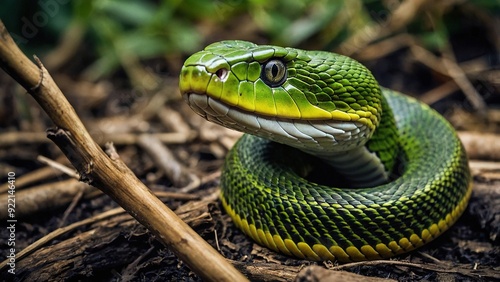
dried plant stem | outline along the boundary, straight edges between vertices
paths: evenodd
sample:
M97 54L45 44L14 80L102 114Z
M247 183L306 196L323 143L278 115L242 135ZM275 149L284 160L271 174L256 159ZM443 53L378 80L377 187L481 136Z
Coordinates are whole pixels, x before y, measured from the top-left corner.
M91 137L74 110L55 83L47 71L36 57L37 65L30 61L17 46L5 28L4 24L0 20L0 66L28 91L48 115L57 127L48 131L48 137L60 148L80 174L80 180L99 188L117 202L129 213L152 232L199 276L206 280L213 281L246 281L245 277L230 264L214 249L158 199L151 192L131 171L113 151L109 157Z

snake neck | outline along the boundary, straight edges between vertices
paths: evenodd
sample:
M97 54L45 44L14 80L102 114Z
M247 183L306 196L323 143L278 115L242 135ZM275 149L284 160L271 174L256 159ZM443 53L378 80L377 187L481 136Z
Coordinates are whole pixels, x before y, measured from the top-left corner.
M367 126L359 122L324 121L320 122L308 121L288 121L271 117L259 116L227 106L207 96L187 94L185 98L193 109L208 120L236 130L241 131L293 147L321 159L334 170L343 176L350 187L372 187L385 183L390 179L399 151L399 137L393 114L383 96L381 100L382 106L381 121L373 133L369 131Z
M338 173L344 177L351 188L372 187L386 183L389 181L390 173L377 155L376 153L369 151L367 147L363 146L348 151L319 155L315 155L325 163L330 166Z
M343 176L351 188L366 187L372 187L386 183L389 181L393 173L400 151L399 135L394 116L385 99L381 99L382 109L381 122L369 140L363 145L343 151L336 150L332 151L327 150L313 151L304 148L300 150L315 156L330 166L337 172Z

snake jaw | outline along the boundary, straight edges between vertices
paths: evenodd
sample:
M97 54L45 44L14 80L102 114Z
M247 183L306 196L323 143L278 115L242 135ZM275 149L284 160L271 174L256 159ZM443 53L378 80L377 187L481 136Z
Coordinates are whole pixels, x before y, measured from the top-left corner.
M289 119L326 120L357 121L364 123L373 130L378 126L381 114L381 94L379 86L369 70L352 59L337 54L333 60L330 52L307 51L266 45L256 45L250 42L240 41L223 41L207 46L204 50L194 54L187 59L181 71L180 88L182 93L190 92L207 95L228 105L260 115ZM354 71L347 71L348 67ZM272 76L279 73L279 77ZM268 80L269 74L272 80Z
M297 120L280 118L257 115L255 113L243 111L235 107L228 106L221 102L206 95L202 95L195 93L184 93L183 97L195 113L212 122L236 130L272 140L276 142L288 145L299 149L311 154L325 154L354 149L363 146L371 136L373 132L365 124L358 122L352 122L328 120L327 121L315 120Z

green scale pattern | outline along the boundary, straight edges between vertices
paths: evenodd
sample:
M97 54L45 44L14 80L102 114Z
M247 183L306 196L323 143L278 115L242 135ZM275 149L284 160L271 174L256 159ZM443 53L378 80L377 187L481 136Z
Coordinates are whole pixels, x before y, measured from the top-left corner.
M311 175L319 171L326 176L337 177L328 170L319 170L326 166L316 158L293 148L251 135L245 134L229 152L221 176L221 195L223 203L239 227L254 239L263 243L262 232L297 244L304 243L311 247L321 245L339 259L345 261L366 259L381 249L381 257L388 257L400 253L397 248L408 251L433 239L451 226L465 208L471 189L471 179L465 152L454 130L446 120L426 105L394 91L379 87L375 79L365 67L350 58L322 51L306 51L275 46L259 46L249 42L237 41L225 41L210 45L186 60L180 76L180 90L185 94L206 95L228 106L259 116L275 117L286 120L327 120L358 121L375 130L366 145L369 151L376 153L388 172L392 173L391 182L372 188L343 188L323 184ZM260 77L262 64L272 59L281 59L287 66L287 80L279 87L268 87ZM224 81L216 75L221 69L228 70L228 75ZM318 259L318 255L304 247L307 258ZM255 227L262 234L254 235L248 225ZM327 183L337 183L335 178Z
M383 93L389 105L395 113L396 123L400 136L402 150L407 159L399 165L403 171L399 177L387 184L373 188L356 189L336 188L313 183L301 176L303 166L314 166L314 159L285 145L278 144L255 136L245 135L240 139L227 156L221 179L222 194L227 204L241 219L245 219L257 228L296 242L305 242L310 246L321 244L327 247L338 246L344 249L351 246L359 248L365 245L375 246L380 243L386 244L416 234L420 235L423 230L438 222L453 211L466 195L469 188L470 174L464 150L453 129L443 118L428 107L410 98L384 88Z
M309 51L307 55L315 59L311 60L297 60L289 63L288 67L289 83L302 91L310 103L328 111L339 110L347 112L351 111L354 112L358 110L371 111L375 114L380 110L379 89L376 82L371 74L367 73L365 68L355 61L347 57L341 56L332 57L331 53L314 51Z
M190 77L181 81L181 88L190 88L182 83L188 80L192 82L191 89L197 92L206 92L212 97L232 106L236 106L240 109L262 115L296 119L325 119L325 115L317 115L320 110L327 113L335 110L355 116L367 117L367 122L372 129L378 125L381 113L380 90L375 79L366 68L351 58L322 51L307 51L276 46L260 46L249 42L239 41L226 41L215 43L206 47L203 51L196 53L187 59L181 72L181 77ZM286 63L288 76L286 81L281 87L269 88L260 78L261 64L273 58L282 60ZM231 71L225 82L205 73L214 73L223 68ZM194 65L202 68L192 68Z

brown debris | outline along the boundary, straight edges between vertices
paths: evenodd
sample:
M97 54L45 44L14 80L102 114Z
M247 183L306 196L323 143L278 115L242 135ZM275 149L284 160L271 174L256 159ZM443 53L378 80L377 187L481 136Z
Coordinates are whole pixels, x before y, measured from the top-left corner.
M82 193L82 197L87 199L98 196L102 193L95 188L84 183L82 183L75 179L69 179L62 181L58 181L28 188L20 190L16 192L16 216L20 219L39 213L47 212L58 208L67 206L78 193ZM7 214L6 201L0 203L0 220L4 220L7 219ZM2 193L0 197L7 198L6 193Z
M295 277L294 282L313 282L332 281L355 282L359 281L364 282L370 282L393 281L397 280L383 278L371 277L364 276L357 274L341 271L334 271L325 269L321 267L312 265L303 269L299 274Z

